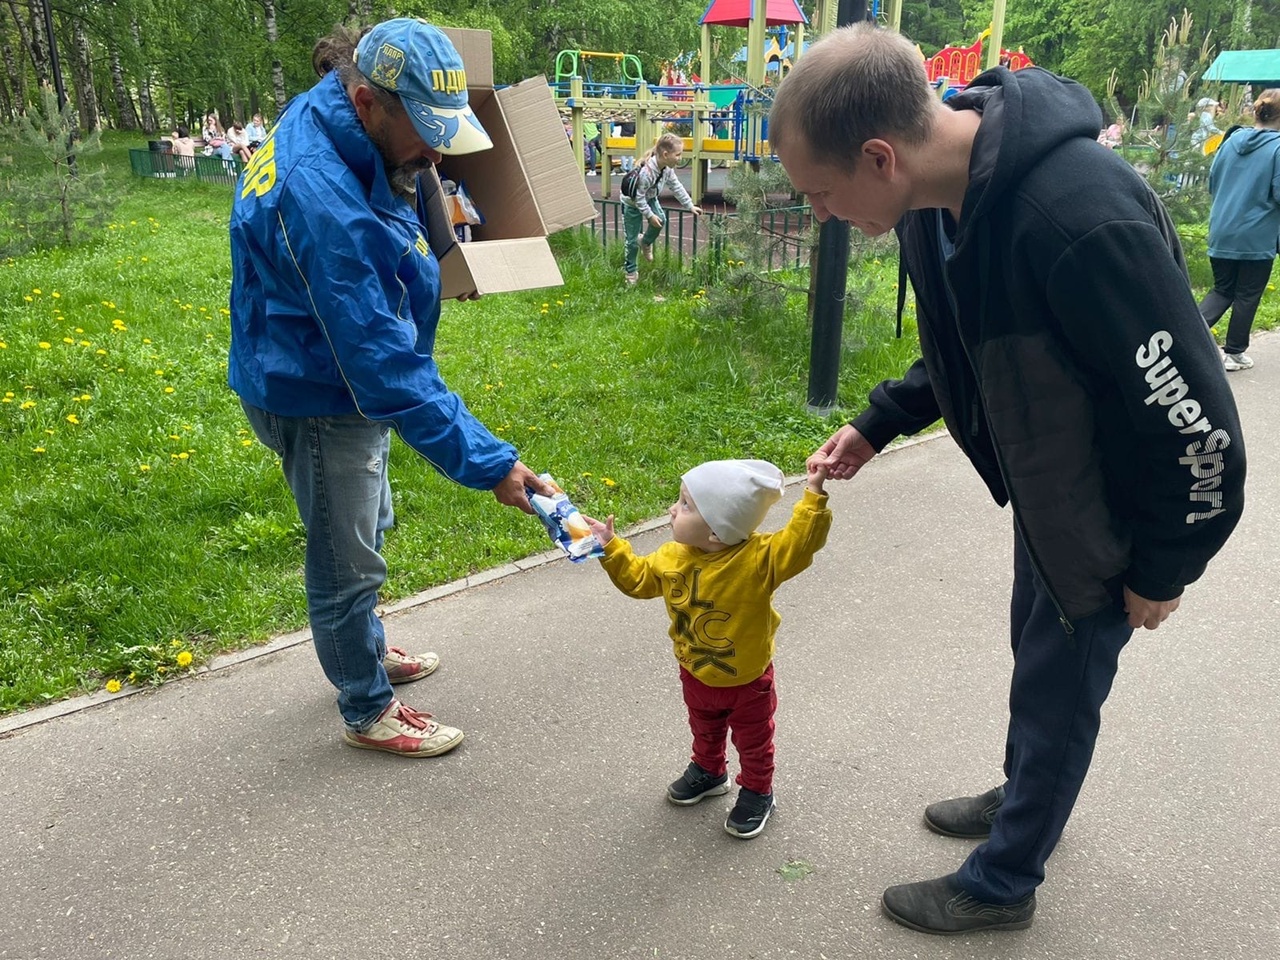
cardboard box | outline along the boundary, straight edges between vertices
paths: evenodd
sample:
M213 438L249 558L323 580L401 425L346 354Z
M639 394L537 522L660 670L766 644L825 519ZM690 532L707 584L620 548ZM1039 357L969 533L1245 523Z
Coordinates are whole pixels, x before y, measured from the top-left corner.
M552 233L590 221L595 217L595 206L577 170L571 146L545 77L534 77L496 91L493 86L491 37L489 31L444 29L465 61L470 106L495 145L491 150L457 157L445 157L433 174L422 179L430 245L441 267L442 296L446 299L559 285L564 282L545 238ZM472 227L472 241L456 243L439 181L441 177L464 183L486 223Z

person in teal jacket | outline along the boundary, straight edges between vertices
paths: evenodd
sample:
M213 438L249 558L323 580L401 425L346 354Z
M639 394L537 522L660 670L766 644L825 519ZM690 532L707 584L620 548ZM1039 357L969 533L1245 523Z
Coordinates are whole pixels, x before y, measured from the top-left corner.
M1231 315L1223 352L1223 363L1227 372L1251 368L1254 361L1246 354L1252 324L1263 293L1267 286L1280 242L1280 89L1269 89L1260 95L1254 105L1255 128L1231 133L1217 151L1210 172L1209 186L1212 197L1208 242L1208 252L1214 278L1213 288L1199 304L1202 315L1212 328L1230 308Z
M524 489L545 490L546 484L518 459L516 450L486 429L442 380L432 353L442 303L439 270L412 206L417 176L446 154L469 154L493 146L468 105L463 61L445 34L422 20L403 18L383 22L361 36L343 28L318 43L312 56L320 82L290 103L237 185L230 226L232 266L230 380L259 439L278 454L306 530L305 584L314 645L327 678L335 687L349 745L412 757L434 756L454 749L464 735L393 697L391 684L421 679L436 669L439 657L388 647L375 607L387 573L380 547L394 519L386 466L392 429L437 471L468 488L491 490L500 503L532 512Z

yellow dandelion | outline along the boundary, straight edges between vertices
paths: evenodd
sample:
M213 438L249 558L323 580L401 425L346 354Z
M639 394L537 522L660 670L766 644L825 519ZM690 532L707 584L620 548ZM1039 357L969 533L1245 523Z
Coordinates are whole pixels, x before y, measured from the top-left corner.
M543 309L539 311L541 315L546 315L550 312L546 309Z
M181 647L183 645L183 641L180 639L174 638L176 639L171 640L171 647L176 649Z
M193 655L188 651L184 650L177 654L176 663L179 668L186 668L190 666L193 660Z
M168 435L168 439L175 440L179 440L181 439L180 435L173 434Z
M30 400L26 400L20 404L20 410L28 410L33 408L37 405L36 401Z
M80 424L80 421L76 414L70 414L65 417L66 421L72 424Z
M91 342L87 340L78 340L78 345L85 347L91 346Z
M564 305L564 301L562 300L557 300L556 302L557 306L562 306Z
M46 449L42 447L33 448L33 453L38 454L44 454L46 451Z
M111 679L106 682L105 689L109 694L114 694L120 692L122 685L118 679Z
M157 369L153 372L158 376L163 376L165 372L163 369Z
M167 673L167 666L162 665L157 668L157 674L163 674Z
M0 402L7 403L12 403L12 395L8 395L3 398Z
M92 396L86 393L81 395L76 398L80 401L92 401Z
M42 292L40 288L33 288L32 293L36 295L40 295Z
M545 302L541 304L541 306L544 311L548 309L549 307L549 303Z
M610 478L606 477L602 477L602 481L604 482L606 486L611 487L616 486L616 482Z
M83 328L77 327L75 329L75 333L79 334L83 334L84 332Z
M103 356L107 355L107 350L99 348L95 352L96 355Z
M164 394L171 394L175 392L175 388L171 386L164 387Z
M588 479L592 478L593 474L589 472L583 472L581 475L582 478Z
M61 297L61 294L57 291L52 291L51 296L56 299Z
M240 441L241 445L247 447L253 445L253 440L245 439Z
M33 298L29 295L24 295L24 301L29 303L33 302Z
M181 460L187 460L190 456L189 452L183 452L177 454L177 458Z
M0 341L0 349L8 349L8 345L5 341Z
M554 369L559 369L560 364L552 362L551 367Z
M138 469L142 472L147 472L152 468L147 464L140 464Z
M140 258L140 262L144 263L149 262L149 258L145 256L144 256Z
M64 337L62 341L67 344L75 344L75 339L68 337Z

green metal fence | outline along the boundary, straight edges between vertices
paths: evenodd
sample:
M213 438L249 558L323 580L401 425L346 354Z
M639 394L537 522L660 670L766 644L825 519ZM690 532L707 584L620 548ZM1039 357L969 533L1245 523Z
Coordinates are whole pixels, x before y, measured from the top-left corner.
M131 168L134 175L144 177L160 179L181 179L192 178L207 182L234 185L245 167L239 159L225 160L219 157L198 155L194 157L179 156L168 151L134 148L129 151Z
M656 245L663 249L683 267L687 258L692 262L702 256L717 260L725 256L724 246L726 231L723 221L738 218L736 213L725 214L709 213L696 217L687 210L666 208L666 221ZM770 209L760 213L759 231L775 240L769 246L767 270L807 266L809 260L807 236L812 223L812 212L808 204ZM594 201L599 212L591 227L593 237L597 237L606 249L612 243L623 244L625 239L622 201L598 198Z

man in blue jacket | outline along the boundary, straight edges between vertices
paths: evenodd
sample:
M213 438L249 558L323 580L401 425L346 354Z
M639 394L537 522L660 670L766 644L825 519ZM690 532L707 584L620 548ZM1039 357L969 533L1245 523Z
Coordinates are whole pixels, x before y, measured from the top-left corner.
M437 756L455 748L464 735L394 698L390 684L418 680L435 670L439 658L388 647L375 607L387 571L381 552L384 533L394 521L386 466L392 429L433 467L457 483L492 492L499 502L531 513L524 489L554 492L518 459L515 448L492 435L443 382L431 353L441 309L439 272L411 203L417 176L446 154L469 154L493 146L468 104L463 61L445 34L423 21L404 18L383 22L361 36L342 29L318 43L312 56L320 81L293 101L256 153L237 188L230 226L233 273L229 378L259 439L278 454L307 532L305 582L314 645L327 678L337 689L347 744L412 757Z
M948 934L1029 927L1036 907L1035 893L1087 773L1120 653L1135 628L1155 629L1177 609L1183 592L1227 540L1243 511L1245 459L1239 419L1217 350L1193 299L1174 226L1150 188L1120 156L1097 143L1102 114L1087 89L1041 70L989 70L943 105L929 90L916 47L896 33L865 25L837 30L813 46L781 84L770 117L770 140L797 190L807 194L817 218L839 217L872 236L896 229L915 295L922 357L902 378L875 387L867 409L814 453L833 479L849 479L895 436L918 432L941 417L999 504L1012 507L1015 535L1010 629L1013 663L1002 783L983 794L929 805L925 825L947 835L984 840L954 874L887 888L881 903L889 918L925 933Z

